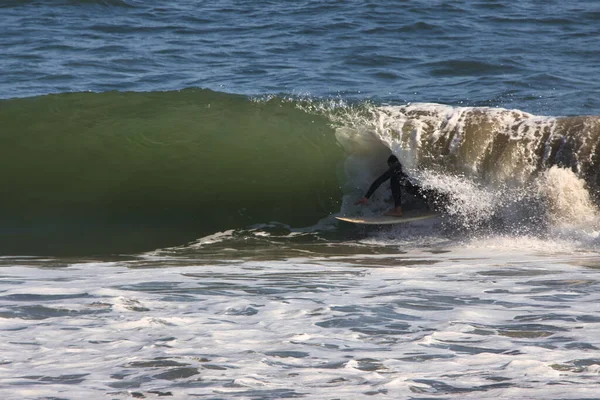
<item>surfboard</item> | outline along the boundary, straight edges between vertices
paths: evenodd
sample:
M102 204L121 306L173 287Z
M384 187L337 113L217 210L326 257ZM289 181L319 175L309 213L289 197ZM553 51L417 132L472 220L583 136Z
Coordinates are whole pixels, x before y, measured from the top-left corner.
M437 217L441 214L434 212L425 211L421 212L407 212L401 217L383 216L385 215L377 216L355 217L336 216L335 218L341 221L357 224L366 225L389 225L400 224L428 219Z

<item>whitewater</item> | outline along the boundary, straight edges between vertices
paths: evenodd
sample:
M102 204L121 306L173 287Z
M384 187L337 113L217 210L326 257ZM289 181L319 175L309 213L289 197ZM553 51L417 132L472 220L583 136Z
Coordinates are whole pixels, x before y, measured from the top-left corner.
M256 233L245 239L256 242L246 248L232 242L232 232L198 245L205 251L157 253L112 260L2 259L3 308L2 381L6 398L75 398L105 396L116 398L172 396L176 398L370 398L375 395L396 398L539 398L595 398L598 384L598 252L582 250L576 241L515 237L493 237L456 243L417 233L386 232L350 243L313 242Z

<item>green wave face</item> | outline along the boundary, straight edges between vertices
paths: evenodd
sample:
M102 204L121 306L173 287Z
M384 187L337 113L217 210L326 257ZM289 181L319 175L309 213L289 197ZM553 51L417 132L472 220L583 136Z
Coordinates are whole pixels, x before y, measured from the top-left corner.
M520 111L495 108L459 107L427 103L398 106L380 106L278 98L253 100L243 96L193 89L175 92L127 93L73 93L0 101L0 254L61 254L130 253L183 244L213 233L271 222L283 223L296 228L311 226L335 211L351 215L365 211L352 205L384 170L390 152L395 153L418 184L446 195L448 213L466 221L485 221L496 215L514 215L517 225L532 213L535 221L595 221L600 194L599 156L600 116L540 117ZM381 188L374 196L368 210L376 214L389 208L389 189Z
M252 101L246 97L203 90L186 90L178 92L128 93L71 93L0 101L0 182L2 203L0 207L0 250L1 254L28 253L81 253L132 252L179 244L209 233L271 221L308 227L338 208L341 194L337 167L344 156L326 119L300 110L292 103L275 98L267 101Z

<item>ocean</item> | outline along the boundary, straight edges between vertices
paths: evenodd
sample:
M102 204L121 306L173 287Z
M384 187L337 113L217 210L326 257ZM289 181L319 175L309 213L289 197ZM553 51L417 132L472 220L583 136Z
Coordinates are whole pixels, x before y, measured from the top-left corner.
M523 0L279 1L8 0L0 2L0 398L5 399L159 398L244 399L597 399L600 380L600 114L600 2L589 0L573 2ZM380 215L392 207L391 192L385 182L364 207L354 204L385 169L387 156L395 153L412 181L440 197L438 218L387 227L363 227L337 221L335 215ZM421 200L405 193L404 210L425 207Z

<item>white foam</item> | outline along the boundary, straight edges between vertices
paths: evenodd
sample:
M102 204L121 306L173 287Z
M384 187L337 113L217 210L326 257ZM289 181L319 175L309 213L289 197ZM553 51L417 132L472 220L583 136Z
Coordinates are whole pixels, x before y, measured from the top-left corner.
M175 398L222 395L251 396L249 390L298 392L315 399L335 395L350 398L373 397L366 394L385 390L399 398L414 396L416 390L433 396L445 394L443 384L466 389L459 396L470 398L505 398L515 394L517 387L535 397L550 397L564 393L559 382L567 382L581 393L591 393L596 387L597 365L590 361L579 368L574 360L590 360L592 355L584 345L595 345L598 325L593 319L600 311L600 299L593 287L598 283L595 270L584 266L598 262L598 255L545 253L516 247L497 250L473 245L438 248L438 253L425 248L385 252L386 244L375 254L329 254L269 261L264 258L208 265L199 252L196 266L188 251L183 261L158 268L160 260L144 259L119 263L77 263L77 268L51 269L12 266L2 268L2 275L22 284L3 286L0 308L3 314L0 374L4 392L13 397L68 395L94 398L100 393L113 393L112 397L126 397L130 391L151 396L152 389L172 393ZM39 321L6 316L6 312L38 313L29 306L44 306L49 316ZM87 295L77 298L23 299L22 294L62 293ZM502 378L508 385L490 386L490 378ZM69 375L82 377L80 384L69 383ZM142 262L152 262L152 268L140 268Z
M548 214L555 224L568 225L574 226L579 225L582 227L586 226L595 228L600 227L597 208L592 202L583 180L579 178L570 170L564 168L560 168L555 166L543 172L541 178L537 180L538 190L545 199L548 205Z

